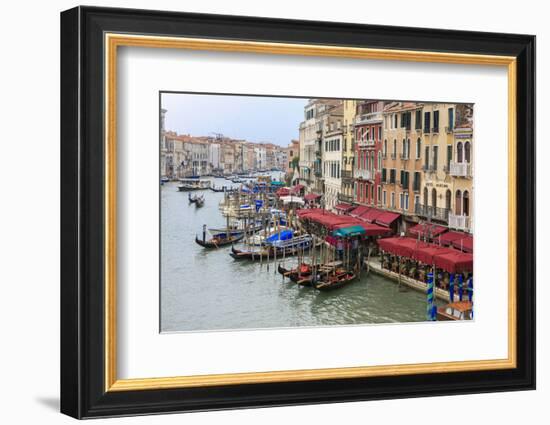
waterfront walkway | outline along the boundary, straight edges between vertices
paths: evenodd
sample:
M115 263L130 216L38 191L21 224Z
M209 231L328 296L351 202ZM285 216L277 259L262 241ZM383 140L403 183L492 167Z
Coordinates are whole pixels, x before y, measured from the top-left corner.
M373 272L380 275L390 279L397 284L399 281L399 274L383 268L381 266L379 258L375 258L370 260L371 261L365 259L365 265ZM426 293L427 289L427 284L411 278L401 274L401 283L413 289L421 292ZM435 294L437 298L445 301L450 302L449 291L439 288L435 288Z

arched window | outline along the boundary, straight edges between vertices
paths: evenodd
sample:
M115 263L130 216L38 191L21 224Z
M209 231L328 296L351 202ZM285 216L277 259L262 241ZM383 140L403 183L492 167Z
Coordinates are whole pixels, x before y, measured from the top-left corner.
M470 142L465 142L464 147L464 154L465 162L470 163L471 159L471 146Z
M457 147L457 161L458 163L462 163L463 161L463 147L462 142L458 142Z
M455 194L455 215L461 215L462 213L462 194L460 190L457 190Z
M449 189L446 191L445 202L445 208L448 210L452 209L451 208L451 200L452 194L450 190Z
M432 207L435 209L437 206L437 192L435 188L433 188L432 191Z
M423 200L424 206L428 206L428 190L425 186L423 194Z
M419 159L421 156L421 140L419 137L416 142L416 159Z
M469 193L466 189L463 194L463 213L465 216L469 216Z

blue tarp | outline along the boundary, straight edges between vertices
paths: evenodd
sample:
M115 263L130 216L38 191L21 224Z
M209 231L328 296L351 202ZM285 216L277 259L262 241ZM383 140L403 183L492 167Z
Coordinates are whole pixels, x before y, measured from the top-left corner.
M292 238L293 236L293 231L291 230L283 230L278 233L274 234L270 236L265 240L268 242L273 242L277 240L288 240Z

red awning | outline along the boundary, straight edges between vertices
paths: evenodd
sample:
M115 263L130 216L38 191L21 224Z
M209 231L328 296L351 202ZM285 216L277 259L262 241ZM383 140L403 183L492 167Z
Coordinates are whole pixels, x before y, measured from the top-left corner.
M412 258L417 261L430 265L434 263L434 256L444 254L455 252L455 250L448 248L441 247L433 244L430 244L419 248L413 253Z
M346 212L354 208L353 207L351 204L345 203L336 204L334 208L340 211Z
M349 214L354 217L358 217L362 214L366 213L366 212L371 208L363 205L361 205L350 211L350 213Z
M473 238L470 234L464 238L459 240L456 240L452 242L452 246L465 252L472 253L473 253Z
M369 210L364 213L360 215L360 218L370 223L373 223L376 219L377 218L383 214L384 212L375 208L370 208Z
M382 214L376 217L375 222L377 224L387 227L392 226L390 225L402 215L398 213L388 212L383 212Z
M423 224L418 224L413 227L409 229L409 233L413 236L419 236L423 238L433 239L440 235L444 233L448 230L446 227L435 224L421 223Z
M427 246L427 244L423 242L417 240L413 238L403 237L398 237L394 238L389 238L381 239L377 242L382 250L393 254L399 256L407 257L412 258L413 253L419 248Z
M310 215L319 213L324 210L317 208L310 208L308 209L300 209L296 211L297 216L301 218L304 217L306 217Z
M444 270L451 273L473 272L473 255L469 253L464 253L456 251L453 252L447 253L434 256L434 262L436 267Z
M274 193L279 196L286 196L290 194L290 189L286 187L282 187L284 188L280 188Z
M304 187L304 185L298 184L296 185L292 188L293 193L294 192L297 193L301 191Z
M313 193L309 193L304 196L304 200L309 201L313 201L321 197L321 195Z
M447 246L451 245L452 242L457 241L464 238L468 236L467 234L460 232L453 231L449 231L437 237L436 243L437 242L439 243L443 246Z

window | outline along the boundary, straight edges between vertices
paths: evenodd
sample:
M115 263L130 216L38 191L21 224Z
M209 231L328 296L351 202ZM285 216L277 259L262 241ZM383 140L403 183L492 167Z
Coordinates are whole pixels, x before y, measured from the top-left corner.
M404 194L402 191L399 195L399 205L400 209L403 209L404 207Z
M382 135L382 128L380 125L378 128L378 139L380 142Z
M471 148L470 150L471 145L470 142L465 142L464 147L464 156L465 162L470 163L471 161Z
M413 189L413 191L419 191L420 189L420 172L414 172Z
M377 203L379 204L381 201L381 187L379 184L377 187Z
M410 157L410 139L407 139L406 148L406 158L409 159Z
M463 215L468 216L469 216L469 193L468 191L464 191L463 196Z
M415 206L420 204L420 197L419 195L415 195L414 200L414 204Z
M383 206L386 206L387 204L387 193L384 189L383 194Z
M395 114L393 115L394 121L394 123L393 128L397 128L398 126L398 119L397 114Z
M447 154L446 163L447 171L449 171L450 167L450 163L452 159L452 147L453 146L449 145L447 147Z
M424 205L427 206L428 204L428 190L425 186L423 194Z
M437 133L439 130L439 111L434 111L433 114L433 124L434 128L433 131Z
M371 190L370 191L370 199L371 203L374 203L374 185L370 185Z
M395 159L397 151L397 143L396 139L394 139L393 144L392 156L395 158L393 159Z
M415 113L415 129L417 129L417 130L422 128L422 114L421 110L417 110Z
M431 117L430 112L425 112L424 115L424 131L425 133L429 133L430 131Z
M421 140L419 137L416 142L416 159L420 159L421 155Z
M385 158L387 155L387 140L384 140L383 150L383 154Z
M378 160L377 169L380 170L382 169L382 156L380 151L378 151Z
M425 148L425 169L428 170L429 168L430 162L429 157L430 159L430 148L431 147L427 146Z
M448 210L452 209L451 208L451 197L452 195L450 190L449 189L446 191L445 202L445 208Z
M437 206L437 192L435 188L433 188L432 191L432 207L435 209Z
M394 169L390 169L390 183L393 184L396 182L396 170Z
M436 170L437 170L438 166L438 146L436 145L437 146L433 146L433 169Z
M402 157L405 158L406 158L406 141L404 138L402 141Z
M395 193L393 192L391 192L391 208L394 209L395 209Z
M449 131L452 131L454 128L454 108L449 108L448 111L448 127Z
M455 215L461 215L462 211L462 194L460 190L457 190L455 194Z
M386 168L382 168L382 173L381 180L384 184L386 181L386 179L387 175L386 177L387 172Z
M458 163L462 163L463 161L463 147L462 142L458 142L457 147L457 161Z
M404 209L407 210L409 209L409 194L407 191L404 196Z

